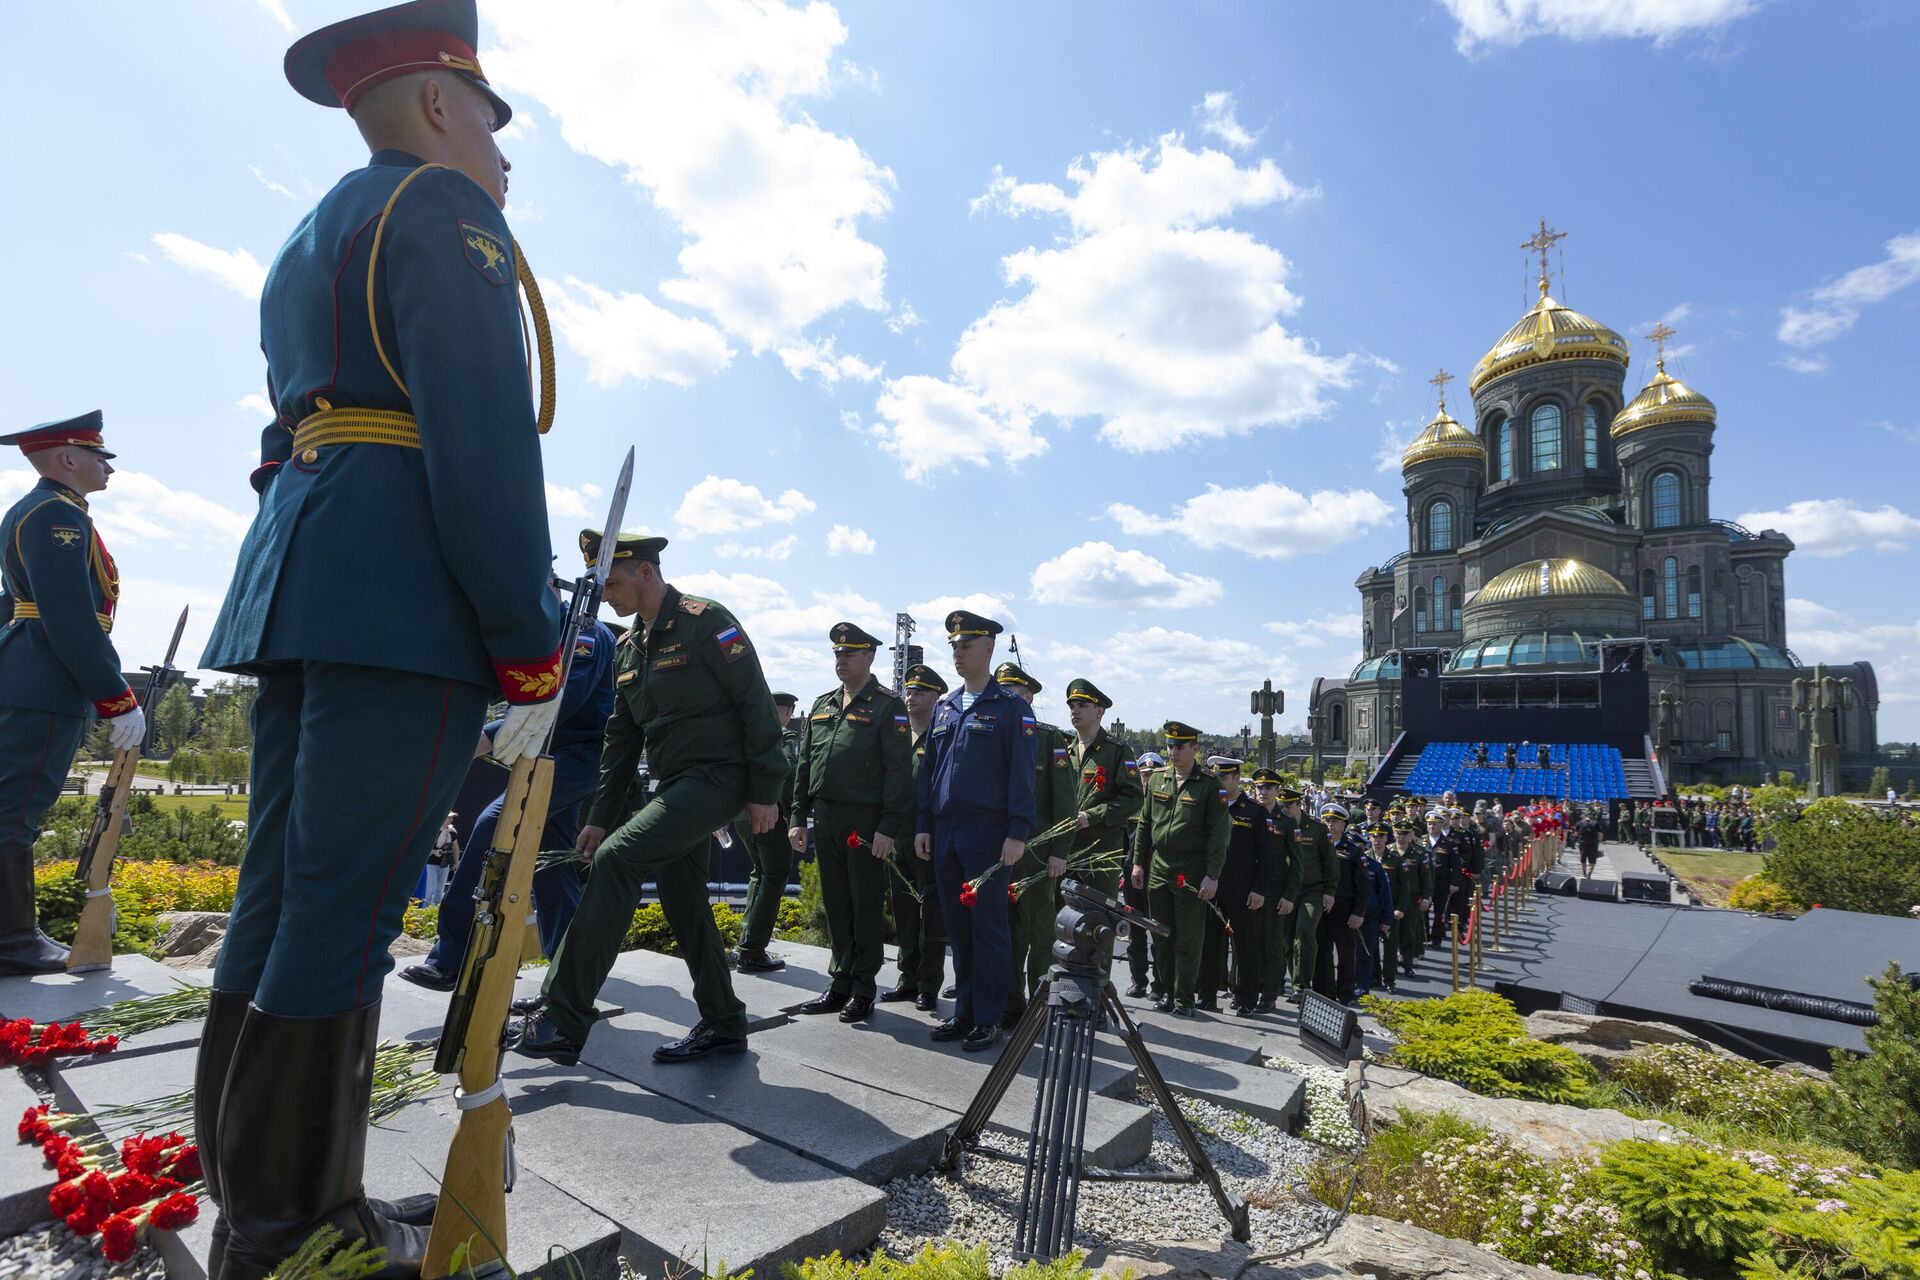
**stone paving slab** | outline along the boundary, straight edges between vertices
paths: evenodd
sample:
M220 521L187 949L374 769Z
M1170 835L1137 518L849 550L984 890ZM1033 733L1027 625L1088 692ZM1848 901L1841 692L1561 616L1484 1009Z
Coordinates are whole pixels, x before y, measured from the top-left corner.
M61 974L0 978L0 1018L26 1017L37 1023L72 1020L75 1016L124 999L172 992L184 981L194 984L194 979L144 956L115 956L110 968L81 974Z
M56 1179L54 1170L46 1167L38 1146L18 1144L11 1133L0 1134L0 1236L9 1235L51 1217L46 1198ZM17 1069L0 1070L0 1116L16 1122L23 1112L42 1101Z
M1148 1041L1149 1054L1169 1087L1176 1095L1191 1097L1247 1113L1285 1129L1301 1108L1305 1088L1301 1079L1295 1074L1213 1056L1158 1046ZM1096 1060L1131 1064L1131 1051L1120 1040L1103 1035L1096 1039Z

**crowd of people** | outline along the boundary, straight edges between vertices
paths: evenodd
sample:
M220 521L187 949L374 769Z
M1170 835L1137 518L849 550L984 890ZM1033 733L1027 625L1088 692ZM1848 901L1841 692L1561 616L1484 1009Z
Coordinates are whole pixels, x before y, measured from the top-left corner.
M1748 852L1759 852L1758 823L1754 812L1744 798L1712 800L1701 797L1682 797L1653 804L1623 804L1614 816L1613 838L1650 847L1655 843L1655 831L1674 831L1682 848L1712 848Z

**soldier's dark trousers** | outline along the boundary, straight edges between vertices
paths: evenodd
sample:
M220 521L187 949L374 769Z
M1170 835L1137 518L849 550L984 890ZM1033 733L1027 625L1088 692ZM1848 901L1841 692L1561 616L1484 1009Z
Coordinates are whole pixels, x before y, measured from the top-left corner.
M821 891L830 940L829 989L836 993L871 999L876 991L875 979L884 960L884 900L891 873L870 847L880 813L879 805L839 803L820 800L814 808L814 836ZM856 849L847 847L850 835L865 843Z
M1200 967L1199 992L1208 997L1223 988L1229 989L1234 1003L1253 1003L1259 998L1265 957L1265 922L1271 910L1264 906L1257 911L1246 906L1246 890L1237 888L1222 890L1215 900L1226 916L1225 924L1209 910L1206 916L1206 928Z
M756 836L744 818L734 822L734 835L748 851L751 867L743 913L739 948L743 951L764 951L771 940L777 922L779 906L785 894L795 857L788 835L789 824L784 813L774 829Z
M909 893L901 878L888 873L898 949L899 985L926 996L937 997L943 984L947 938L933 858L920 859L909 846L896 846L893 862L911 880L920 899Z
M1302 896L1290 917L1294 922L1291 941L1292 977L1295 990L1303 993L1310 989L1317 989L1315 981L1319 968L1319 934L1323 912L1321 892L1317 889L1302 890Z
M1452 909L1451 896L1453 883L1457 876L1456 872L1435 868L1434 898L1431 907L1431 927L1428 935L1439 943L1446 943L1448 928L1446 920Z
M1060 903L1059 880L1046 878L1029 885L1022 893L1019 901L1010 905L1010 928L1012 935L1012 976L1008 1006L1020 1009L1035 992L1051 967L1055 925ZM1020 879L1033 872L1024 861L1013 873Z
M1156 940L1154 952L1154 990L1157 995L1170 995L1177 1006L1192 1007L1198 979L1206 919L1212 914L1194 889L1169 883L1160 887L1148 886L1149 917L1171 927L1171 937Z
M1337 903L1335 908L1321 919L1319 926L1319 953L1311 989L1345 1003L1351 1003L1355 996L1357 931L1346 924L1351 912Z
M1011 977L1011 942L1008 916L1007 871L996 874L979 893L974 907L960 904L961 887L997 864L1006 835L1005 823L979 825L939 822L935 824L934 853L941 905L954 958L957 990L955 1017L963 1024L983 1026L998 1024L1004 1011Z
M1356 937L1354 991L1355 995L1370 993L1379 979L1380 922L1377 915L1369 915Z
M1201 955L1195 991L1201 1000L1214 1000L1229 980L1230 962L1229 950L1232 942L1225 923L1210 911L1204 916Z
M1136 928L1131 931L1127 947L1127 963L1132 984L1144 987L1149 985L1151 978L1149 935L1146 930ZM1146 913L1148 900L1146 890L1132 888L1131 875L1129 871L1125 877L1120 895L1124 903L1139 912Z
M1284 915L1280 915L1277 900L1270 899L1263 910L1264 926L1261 953L1259 996L1263 1000L1276 1000L1285 988L1290 967L1297 908Z
M470 936L475 906L472 895L480 880L487 853L496 836L505 797L503 793L482 810L473 827L465 849L445 889L437 915L437 936L427 961L442 972L459 973ZM579 832L579 807L593 796L598 779L598 750L588 759L564 756L556 758L549 812L540 844L542 851L572 850ZM543 954L550 959L556 954L582 894L584 864L566 863L536 869L531 886Z
M283 1017L320 1017L360 1009L379 999L383 981L394 965L388 953L434 837L466 774L490 695L481 685L352 664L307 662L271 668L262 676L254 708L248 844L213 982L219 991L248 994L259 1009Z
M700 1017L718 1035L737 1038L746 1034L745 1006L733 992L722 938L714 922L706 891L709 837L741 811L747 798L744 768L693 768L665 782L632 817L608 833L593 857L591 872L573 923L549 969L544 987L550 1017L562 1033L577 1043L584 1041L594 1020L594 1002L620 951L645 882L653 880L669 927L687 964Z
M37 933L32 852L46 814L59 793L86 726L83 717L0 706L0 972L5 972L9 956L36 970L53 963L60 951L45 947Z

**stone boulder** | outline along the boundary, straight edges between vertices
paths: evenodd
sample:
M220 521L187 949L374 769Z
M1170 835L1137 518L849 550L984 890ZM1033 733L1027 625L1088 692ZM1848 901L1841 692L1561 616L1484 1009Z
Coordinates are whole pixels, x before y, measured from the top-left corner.
M228 913L201 911L162 912L157 918L164 931L154 954L163 959L195 955L218 943L224 937L228 924Z
M1670 1141L1679 1135L1665 1123L1635 1119L1613 1109L1576 1107L1527 1100L1484 1097L1452 1083L1380 1064L1357 1064L1349 1079L1357 1083L1358 1099L1370 1124L1385 1124L1403 1112L1452 1112L1510 1140L1528 1153L1553 1160L1593 1154L1610 1142L1631 1138Z
M1394 1220L1353 1214L1345 1219L1325 1243L1282 1261L1252 1265L1240 1272L1237 1280L1501 1280L1578 1280L1567 1273L1515 1263L1473 1245Z
M1568 1047L1604 1073L1609 1071L1614 1060L1647 1046L1681 1044L1710 1053L1725 1053L1719 1047L1679 1028L1667 1024L1551 1010L1544 1010L1528 1016L1525 1022L1526 1034L1535 1039Z

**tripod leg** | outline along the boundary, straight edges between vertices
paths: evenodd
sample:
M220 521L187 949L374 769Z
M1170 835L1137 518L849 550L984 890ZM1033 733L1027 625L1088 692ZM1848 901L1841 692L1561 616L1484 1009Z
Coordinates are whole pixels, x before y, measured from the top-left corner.
M949 1170L957 1168L959 1159L965 1148L977 1140L1039 1035L1047 1012L1046 995L1050 984L1043 980L1042 986L1015 1027L1008 1042L960 1120L942 1153L940 1167Z
M1250 1237L1249 1210L1244 1198L1225 1189L1215 1168L1196 1137L1152 1059L1136 1025L1132 1022L1110 981L1104 988L1105 1003L1121 1027L1121 1033L1153 1097L1167 1117L1196 1175L1206 1182L1219 1208L1230 1224L1234 1239L1245 1243Z
M1021 1197L1021 1210L1016 1227L1016 1249L1029 1248L1034 1224L1030 1208L1035 1202L1034 1192L1038 1181L1044 1198L1045 1173L1042 1166L1052 1151L1041 1136L1052 1126L1053 1109L1056 1100L1053 1088L1055 1064L1058 1060L1061 1029L1057 1018L1049 1016L1045 1027L1041 1073L1036 1085L1034 1109L1028 1139Z

